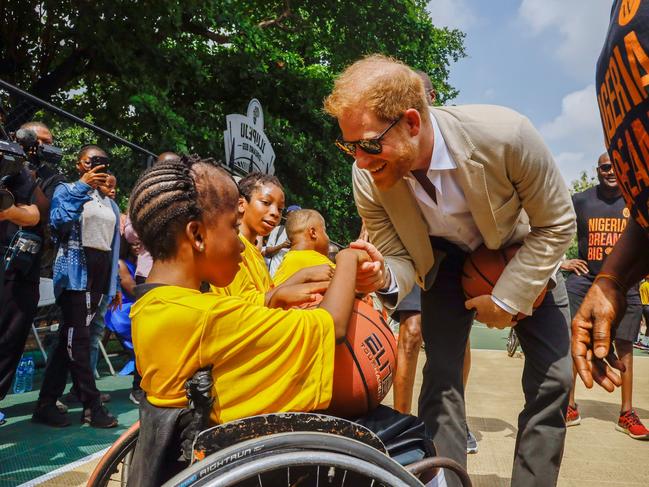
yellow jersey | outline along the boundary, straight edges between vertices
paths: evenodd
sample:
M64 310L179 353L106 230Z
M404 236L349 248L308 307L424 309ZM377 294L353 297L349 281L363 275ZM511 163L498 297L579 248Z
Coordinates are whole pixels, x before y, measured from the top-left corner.
M244 250L242 254L242 261L240 265L240 269L231 284L223 288L217 288L213 286L211 288L214 293L224 296L238 296L244 298L246 301L263 306L265 302L265 295L274 285L263 257L258 248L241 235L238 236L244 244Z
M138 369L142 377L141 385L153 405L161 407L184 407L187 403L184 384L198 369L211 364L214 381L213 395L216 399L211 417L214 422L221 423L257 414L292 411L309 411L325 409L331 400L334 364L335 334L332 316L325 310L271 309L252 304L238 297L222 296L175 286L160 286L149 291L134 303L131 312L133 341Z
M274 276L274 282L277 286L281 284L298 271L304 268L325 264L335 267L335 264L327 257L314 250L290 250L285 256L277 270Z
M639 288L639 292L642 305L649 305L649 281L645 280L640 284Z

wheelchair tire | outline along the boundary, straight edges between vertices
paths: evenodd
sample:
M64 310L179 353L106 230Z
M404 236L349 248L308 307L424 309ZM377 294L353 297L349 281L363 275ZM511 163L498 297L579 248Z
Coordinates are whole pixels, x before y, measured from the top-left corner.
M96 466L88 480L87 487L104 487L109 485L118 485L114 483L119 481L119 485L126 486L128 479L128 468L139 436L140 424L138 420L116 440ZM112 477L119 473L118 478Z
M245 479L250 470L247 464L254 462L255 468L259 468L259 474L275 469L296 466L316 466L319 458L321 466L329 467L322 459L330 457L334 463L330 467L343 468L351 463L350 471L362 475L367 475L368 464L376 474L376 480L382 483L384 478L396 483L388 483L384 485L421 486L420 482L402 466L380 451L356 440L328 433L312 432L291 432L270 435L245 441L212 454L184 470L167 482L164 487L191 486L233 485ZM275 463L272 459L280 456L286 464ZM300 455L304 456L304 465L298 462ZM361 470L354 470L353 465L357 463ZM229 480L223 484L222 477ZM352 459L344 462L342 458Z
M507 341L507 352L509 357L513 357L518 349L519 344L519 340L516 333L514 328L512 327L509 334Z

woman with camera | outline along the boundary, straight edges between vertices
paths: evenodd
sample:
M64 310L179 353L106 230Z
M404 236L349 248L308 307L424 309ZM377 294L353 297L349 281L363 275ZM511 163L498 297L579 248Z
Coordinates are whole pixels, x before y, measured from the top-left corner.
M33 421L59 427L70 425L66 414L59 411L56 406L56 400L64 391L68 369L72 376L73 386L83 406L82 422L94 427L109 428L117 425L117 421L102 404L90 363L90 346L89 325L104 294L112 300L111 306L121 306L121 296L118 279L119 235L119 209L113 200L103 195L97 188L106 182L108 161L107 154L99 147L92 145L82 148L78 157L77 168L81 177L77 182L57 185L51 205L50 222L53 237L59 247L54 265L54 287L57 300L62 312L62 323L59 329L59 341L47 366L37 405L32 417Z

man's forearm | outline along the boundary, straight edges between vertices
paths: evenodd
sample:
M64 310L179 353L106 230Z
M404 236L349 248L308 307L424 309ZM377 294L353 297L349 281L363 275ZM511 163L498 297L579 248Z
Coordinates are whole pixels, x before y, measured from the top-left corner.
M21 205L17 206L13 205L5 210L1 212L2 220L7 220L19 226L35 226L39 221L40 217L39 208L33 204L31 205Z
M625 230L613 249L612 253L608 256L602 268L600 274L611 274L620 280L626 291L638 282L649 273L649 238L646 233L633 219L629 219L629 223Z

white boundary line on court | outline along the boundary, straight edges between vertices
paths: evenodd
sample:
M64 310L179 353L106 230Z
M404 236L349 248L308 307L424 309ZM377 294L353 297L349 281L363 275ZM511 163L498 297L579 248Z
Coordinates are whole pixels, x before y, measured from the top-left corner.
M30 487L38 485L54 478L64 473L72 470L79 466L102 456L107 452L110 447L108 447L100 451L82 458L69 464L67 464L57 469L29 481L16 487Z

